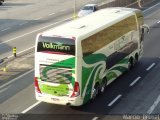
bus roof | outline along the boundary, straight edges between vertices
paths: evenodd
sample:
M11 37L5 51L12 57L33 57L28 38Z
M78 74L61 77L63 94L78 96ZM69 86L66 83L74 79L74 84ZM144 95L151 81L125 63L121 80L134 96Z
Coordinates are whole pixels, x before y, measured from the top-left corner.
M130 8L118 7L114 7L112 8L107 8L99 10L98 11L81 18L76 19L63 24L59 26L53 28L42 33L43 36L55 36L68 37L72 37L79 38L79 37L83 38L83 39L88 37L104 29L105 28L110 26L134 14L134 11L137 9Z

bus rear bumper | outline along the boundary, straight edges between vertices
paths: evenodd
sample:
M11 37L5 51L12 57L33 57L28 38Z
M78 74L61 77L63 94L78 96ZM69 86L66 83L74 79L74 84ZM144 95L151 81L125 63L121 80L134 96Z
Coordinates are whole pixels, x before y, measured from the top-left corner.
M70 98L68 97L57 97L48 95L44 95L42 94L36 93L36 98L39 102L40 101L53 104L65 105L72 106L81 106L83 104L83 100L79 97Z

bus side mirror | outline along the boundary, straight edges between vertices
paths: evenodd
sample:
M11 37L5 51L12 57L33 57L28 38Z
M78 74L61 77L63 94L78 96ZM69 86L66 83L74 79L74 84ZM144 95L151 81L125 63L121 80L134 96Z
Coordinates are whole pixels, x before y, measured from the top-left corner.
M143 24L145 25L142 25L142 32L145 33L149 33L150 29L148 25L147 24Z

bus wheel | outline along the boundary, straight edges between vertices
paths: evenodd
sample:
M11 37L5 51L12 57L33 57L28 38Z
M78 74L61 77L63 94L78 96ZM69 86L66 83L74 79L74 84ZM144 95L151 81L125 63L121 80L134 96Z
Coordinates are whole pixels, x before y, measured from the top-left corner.
M132 57L129 59L128 68L129 71L132 67L133 69L134 63L134 61Z
M92 97L91 96L91 101L93 101L96 97L98 95L98 91L99 87L98 84L95 84L95 86L92 91L91 95Z
M138 54L136 52L135 57L135 64L138 62L139 58Z
M100 94L103 94L105 90L107 85L107 81L106 78L103 78L99 91L100 91Z

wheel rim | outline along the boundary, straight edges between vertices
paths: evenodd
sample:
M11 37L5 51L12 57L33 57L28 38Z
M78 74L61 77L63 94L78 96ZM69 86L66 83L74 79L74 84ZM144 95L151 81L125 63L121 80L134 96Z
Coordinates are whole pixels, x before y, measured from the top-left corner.
M92 99L95 99L98 93L98 91L95 87L92 91Z
M131 69L131 65L132 66L130 61L128 64L128 69Z
M103 85L101 87L101 93L103 93L105 89L106 86L104 82Z
M133 60L130 60L128 64L128 69L131 69L133 66Z
M139 59L138 55L136 53L135 58L135 63L137 63Z

